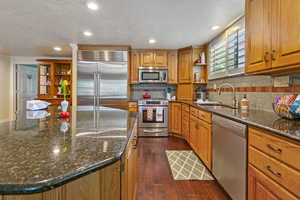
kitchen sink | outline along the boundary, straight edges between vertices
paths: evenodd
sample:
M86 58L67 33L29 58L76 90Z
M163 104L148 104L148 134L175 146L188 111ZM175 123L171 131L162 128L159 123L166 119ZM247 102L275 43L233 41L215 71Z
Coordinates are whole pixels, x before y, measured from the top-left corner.
M232 107L232 106L220 103L213 103L215 104L209 103L210 104L200 103L202 104L198 104L196 105L203 106L210 106L215 108L213 109L223 109L227 108L228 110L228 108L233 109L238 109L234 107Z

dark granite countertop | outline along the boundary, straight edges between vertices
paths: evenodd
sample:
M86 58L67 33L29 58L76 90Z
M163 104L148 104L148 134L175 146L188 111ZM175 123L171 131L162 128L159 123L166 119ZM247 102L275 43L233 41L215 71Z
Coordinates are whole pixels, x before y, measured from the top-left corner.
M63 184L69 181L113 163L119 160L125 149L137 118L137 114L117 109L101 107L97 111L88 107L84 108L73 108L72 116L69 121L56 119L57 111L53 110L49 111L50 116L42 119L30 119L34 113L28 112L18 113L18 119L14 121L0 123L0 194L14 194L43 192Z
M289 138L296 141L300 141L300 120L293 120L283 119L279 117L276 113L259 110L251 110L251 109L247 112L242 112L238 109L232 109L227 107L221 106L215 106L199 105L194 103L182 101L177 102L185 103L212 113L246 124L261 128L267 130L271 131L276 134Z

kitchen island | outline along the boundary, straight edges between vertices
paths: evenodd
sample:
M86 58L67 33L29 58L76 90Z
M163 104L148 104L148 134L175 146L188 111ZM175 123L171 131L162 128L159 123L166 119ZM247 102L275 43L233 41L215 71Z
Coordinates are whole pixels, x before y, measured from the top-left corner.
M131 172L126 169L126 168L135 152L136 144L137 114L117 109L102 107L95 109L92 107L82 107L78 108L74 107L70 119L57 119L57 108L51 109L48 112L44 111L39 113L27 111L22 113L18 113L16 121L4 122L0 124L0 198L7 200L12 199L57 200L72 199L122 199L126 199L128 191L128 176ZM33 119L38 117L41 119Z

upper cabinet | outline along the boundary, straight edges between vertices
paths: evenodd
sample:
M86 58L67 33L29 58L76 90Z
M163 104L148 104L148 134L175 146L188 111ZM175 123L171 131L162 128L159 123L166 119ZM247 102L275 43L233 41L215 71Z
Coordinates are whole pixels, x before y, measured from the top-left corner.
M246 7L246 29L247 33L246 37L247 43L247 57L246 72L253 72L257 71L264 70L271 68L270 57L271 40L271 36L270 13L268 12L268 8L270 4L270 0L248 0Z
M167 51L161 50L146 50L141 52L141 66L155 66L159 67L160 66L164 66L164 67L168 65L167 60L168 62Z
M247 33L246 35L247 45L246 56L247 60L246 71L248 73L271 73L280 71L282 73L287 73L289 69L295 68L300 66L300 39L299 35L300 29L300 1L290 0L247 0L246 7L246 29Z
M300 34L299 36L300 28L300 0L276 0L273 4L273 0L272 1L272 9L271 7L272 15L272 23L273 27L272 36L272 47L271 52L272 66L273 68L297 65L299 66L300 62Z
M139 52L135 51L133 51L131 52L130 69L130 81L128 81L132 84L134 84L138 83L138 67L140 67L140 56Z
M178 55L177 50L173 50L168 52L168 83L171 84L177 84L178 82L178 57L177 59Z
M179 50L178 55L178 78L179 83L191 83L192 81L192 64L193 66L192 57L193 53L192 48L187 48Z
M154 52L152 51L145 51L141 53L141 66L153 66L155 61L154 60Z

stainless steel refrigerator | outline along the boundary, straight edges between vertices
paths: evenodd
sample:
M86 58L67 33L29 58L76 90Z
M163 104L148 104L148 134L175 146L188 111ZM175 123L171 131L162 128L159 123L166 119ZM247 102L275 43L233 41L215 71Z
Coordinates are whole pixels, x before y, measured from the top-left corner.
M123 104L128 98L127 94L128 68L128 51L78 51L78 61L77 66L78 70L77 87L77 102L78 106L101 106L119 104Z

